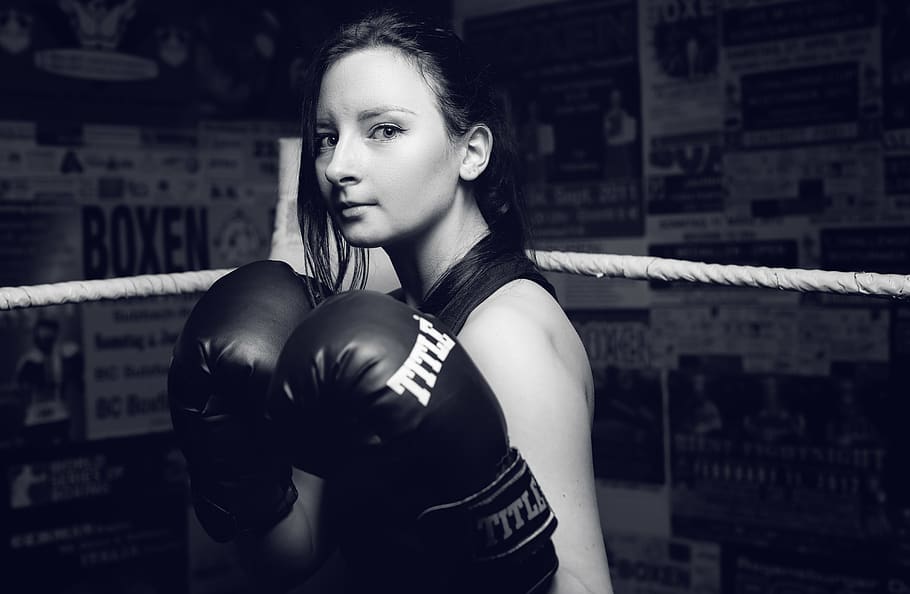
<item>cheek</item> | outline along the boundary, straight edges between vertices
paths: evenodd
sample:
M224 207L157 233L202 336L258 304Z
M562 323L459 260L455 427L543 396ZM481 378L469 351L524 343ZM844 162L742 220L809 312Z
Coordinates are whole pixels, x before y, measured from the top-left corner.
M453 191L458 177L457 166L454 165L454 156L449 147L438 143L422 142L410 146L395 159L386 162L381 174L386 184L393 184L405 191L410 196L421 199L421 203L441 193L447 196Z

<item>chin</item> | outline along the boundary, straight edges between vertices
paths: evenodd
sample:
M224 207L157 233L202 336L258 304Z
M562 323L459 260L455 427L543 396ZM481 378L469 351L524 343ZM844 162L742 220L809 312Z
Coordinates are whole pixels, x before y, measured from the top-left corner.
M387 238L373 234L365 233L353 233L348 230L342 230L342 234L349 245L356 248L379 248L387 244Z

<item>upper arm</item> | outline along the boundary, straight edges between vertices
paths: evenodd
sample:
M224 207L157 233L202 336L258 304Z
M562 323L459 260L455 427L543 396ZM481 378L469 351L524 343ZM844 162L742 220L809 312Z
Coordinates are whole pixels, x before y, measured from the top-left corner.
M497 396L506 418L510 441L526 459L556 515L558 523L553 539L561 564L550 592L585 591L576 589L582 584L593 592L611 592L610 580L596 498L593 473L587 379L579 370L580 362L571 358L585 355L583 349L574 354L554 344L553 338L535 317L513 308L493 305L476 311L458 337ZM585 358L582 367L590 372Z

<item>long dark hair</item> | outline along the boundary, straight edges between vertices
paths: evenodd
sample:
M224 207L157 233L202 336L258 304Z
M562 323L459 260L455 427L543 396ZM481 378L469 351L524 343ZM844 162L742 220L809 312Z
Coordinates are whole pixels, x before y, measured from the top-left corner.
M501 97L490 80L488 68L479 64L459 37L450 29L423 17L387 9L372 12L358 20L341 26L317 51L308 69L302 107L302 153L298 189L298 216L304 244L306 269L330 294L342 290L343 278L351 272L351 288L364 288L368 269L368 250L350 246L330 220L328 208L320 193L313 163L316 154L315 139L315 118L321 83L326 71L341 58L357 50L380 47L396 48L417 67L436 96L449 136L454 139L464 134L474 125L485 124L493 135L493 149L486 169L474 182L474 196L491 233L443 276L450 281L459 276L472 274L471 260L487 258L505 251L522 253L529 244L529 226L524 214L523 199L516 176L517 146Z

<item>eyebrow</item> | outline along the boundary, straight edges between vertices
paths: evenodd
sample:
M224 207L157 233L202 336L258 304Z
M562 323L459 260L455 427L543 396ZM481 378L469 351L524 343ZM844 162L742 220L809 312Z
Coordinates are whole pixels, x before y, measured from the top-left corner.
M358 120L362 121L391 112L401 112L416 115L416 112L407 108L395 105L386 105L362 111L358 116Z
M405 107L394 105L384 105L365 110L359 113L357 119L361 122L392 112L397 112L406 113L412 115L417 115L417 112L414 111ZM331 124L331 118L320 118L315 121L317 126L321 125L325 126Z

